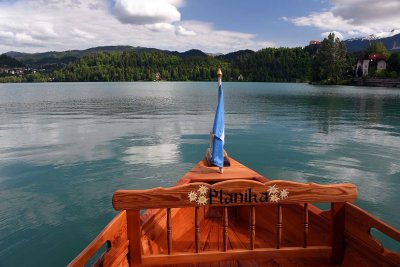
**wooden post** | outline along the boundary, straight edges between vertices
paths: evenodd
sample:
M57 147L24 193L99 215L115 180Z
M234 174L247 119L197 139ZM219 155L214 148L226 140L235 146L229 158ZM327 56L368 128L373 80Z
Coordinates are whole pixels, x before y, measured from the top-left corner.
M167 208L167 239L168 255L170 255L172 251L172 227L171 212L171 208Z
M254 250L255 234L255 206L251 206L250 215L250 250Z
M199 211L199 207L195 207L195 249L196 253L199 253L200 247L200 226Z
M303 247L306 248L308 244L308 227L309 222L308 209L308 203L304 203L304 211L303 209L304 215L303 213L304 221L304 230Z
M141 231L140 218L140 214L139 210L128 210L126 211L127 219L127 231L129 243L129 261L131 266L140 265L142 264L141 241Z
M277 241L276 248L279 249L281 244L282 234L282 206L279 204L277 204Z
M331 260L332 264L336 265L340 265L342 262L344 257L345 247L344 230L345 232L345 203L331 203L332 228L332 253Z
M223 250L226 251L227 251L228 245L228 211L227 207L223 207Z

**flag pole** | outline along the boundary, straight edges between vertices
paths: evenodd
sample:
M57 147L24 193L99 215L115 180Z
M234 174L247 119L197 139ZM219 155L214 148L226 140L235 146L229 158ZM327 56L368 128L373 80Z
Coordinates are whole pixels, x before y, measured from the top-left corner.
M218 89L222 84L222 72L220 68L219 68L217 72L218 82ZM219 170L220 174L223 174L223 167L219 167Z

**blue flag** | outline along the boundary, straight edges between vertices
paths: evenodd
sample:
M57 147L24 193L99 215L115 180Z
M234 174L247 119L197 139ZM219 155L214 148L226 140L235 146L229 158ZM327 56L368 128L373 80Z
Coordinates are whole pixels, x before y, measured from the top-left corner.
M212 164L221 167L223 167L224 159L224 131L224 101L222 85L220 83L218 91L218 103L216 111L215 116L213 127L213 131L214 137L212 151Z

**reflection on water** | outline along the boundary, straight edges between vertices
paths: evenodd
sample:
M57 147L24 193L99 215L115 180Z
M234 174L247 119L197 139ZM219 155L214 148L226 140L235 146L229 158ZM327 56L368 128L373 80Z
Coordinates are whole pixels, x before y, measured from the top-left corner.
M112 192L122 188L144 188L172 185L200 159L207 147L217 98L216 83L52 83L48 84L14 84L0 85L0 266L37 265L65 265L84 248L115 214L111 205ZM224 83L226 116L226 148L231 156L271 179L283 179L326 183L349 182L356 184L359 190L357 204L400 229L400 213L398 192L400 172L400 90L381 88L343 87L337 86L327 87L297 84L250 83Z

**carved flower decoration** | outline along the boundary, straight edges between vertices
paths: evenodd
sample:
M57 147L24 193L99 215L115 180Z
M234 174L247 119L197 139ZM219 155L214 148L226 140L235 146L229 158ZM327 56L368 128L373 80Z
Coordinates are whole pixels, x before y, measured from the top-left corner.
M287 189L281 189L281 190L275 185L271 186L269 186L267 190L270 202L275 202L275 203L285 199L288 198L289 192Z
M206 195L208 191L208 187L204 185L200 185L198 191L200 194L201 195Z
M193 202L197 200L197 193L194 191L192 191L188 193L188 197L191 203L192 202Z
M208 199L206 196L206 195L208 191L208 187L204 185L200 185L198 189L196 191L192 191L188 193L188 197L190 202L195 202L199 205L206 205L208 201Z
M288 189L284 189L280 191L280 198L282 199L286 199L288 197L289 193L287 190Z
M278 202L280 200L278 195L276 194L272 194L270 197L270 201L273 202Z
M200 195L197 200L197 204L200 205L206 205L208 200L204 195Z
M274 186L269 186L268 190L267 190L269 194L270 195L275 194L279 192L278 187L275 186L277 185L272 185Z

